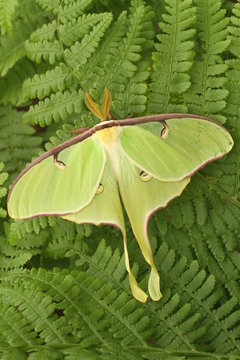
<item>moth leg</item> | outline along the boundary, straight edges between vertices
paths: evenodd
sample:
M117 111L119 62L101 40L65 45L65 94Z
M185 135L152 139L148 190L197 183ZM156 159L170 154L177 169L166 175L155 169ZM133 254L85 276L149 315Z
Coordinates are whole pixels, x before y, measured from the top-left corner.
M161 135L162 139L165 139L167 136L169 132L169 128L165 121L162 122L163 128L161 131Z
M62 170L66 167L66 166L63 161L59 160L58 159L58 153L54 155L54 163L56 167Z

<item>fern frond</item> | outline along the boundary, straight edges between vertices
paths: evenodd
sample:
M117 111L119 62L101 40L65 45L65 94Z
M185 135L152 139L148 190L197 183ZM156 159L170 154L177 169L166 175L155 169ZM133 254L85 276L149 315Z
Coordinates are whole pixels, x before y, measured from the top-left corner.
M23 1L18 1L18 5L16 9L16 17L19 17L26 20L26 18L30 17L32 20L36 15L39 16L46 16L46 13L41 10L41 9L35 0L25 0ZM42 24L42 22L41 21L38 25L38 26Z
M130 117L133 113L135 117L136 116L145 112L146 108L147 96L146 97L147 90L147 86L142 82L146 82L149 77L149 61L142 61L138 64L136 73L129 79L129 82L124 91L116 93L117 95L114 101L114 110L120 118L125 118L130 115Z
M141 5L129 15L129 27L125 37L125 30L123 26L125 22L125 12L119 18L115 28L121 27L122 38L118 38L118 44L116 41L118 37L114 38L111 33L109 36L112 42L110 48L106 48L106 53L102 51L107 44L107 39L101 50L102 56L106 59L103 66L98 56L94 61L94 69L91 62L87 67L87 71L84 75L84 69L79 69L84 79L86 75L93 87L92 92L93 96L98 99L102 93L104 86L107 86L115 96L113 99L112 110L114 114L115 111L118 117L128 116L131 108L131 103L133 104L134 94L133 89L140 91L139 98L135 96L136 106L135 110L145 109L144 105L146 101L146 97L142 94L147 90L139 85L139 90L136 84L141 82L140 78L147 78L146 70L147 64L146 60L140 66L141 53L149 48L152 44L151 40L154 34L152 24L153 13L150 7ZM133 81L133 88L130 84L130 80L136 73L136 76ZM94 74L98 74L98 83L95 79ZM130 109L124 109L124 106L130 106ZM132 98L129 92L130 88L132 93ZM116 56L116 51L118 52L119 56ZM116 48L117 44L118 50ZM138 71L139 64L139 73Z
M60 26L59 30L62 42L67 46L71 46L80 39L86 34L90 32L90 29L94 29L97 24L99 24L99 28L105 30L104 27L107 28L109 23L112 19L111 13L102 13L98 14L84 14L76 19L73 19L72 21ZM96 28L97 32L100 30Z
M233 9L233 15L231 18L231 26L229 26L229 30L230 36L229 36L231 41L230 45L230 49L231 53L235 55L238 59L240 56L240 52L238 40L240 36L239 31L240 23L239 25L240 11L240 4L236 4Z
M23 268L26 264L32 257L34 253L33 251L15 247L9 246L11 245L7 242L6 237L1 236L0 239L0 284L2 283L3 279L7 279L5 278L11 279L11 277L15 274L22 273L23 269Z
M85 251L81 251L77 245L70 247L70 250L66 254L67 257L73 256L73 254L76 254L78 258L76 260L76 266L81 268L85 264L89 265L88 266L87 272L92 275L97 273L101 276L105 277L110 280L113 277L115 284L120 287L129 292L129 286L127 277L126 272L124 266L124 257L120 255L119 249L117 249L113 252L110 246L106 246L106 243L103 239L99 244L96 251L91 258ZM136 276L136 265L133 271ZM101 268L98 267L101 266Z
M46 23L42 25L43 26L39 28L31 34L29 39L31 44L32 41L33 42L43 42L44 40L49 41L54 40L55 34L55 33L57 30L57 22L58 21L54 20L53 21L46 24Z
M230 341L232 347L238 351L238 341L239 335L233 336L231 330L225 326L225 319L229 316L220 317L220 312L221 306L217 308L217 313L214 309L219 301L222 297L223 291L215 288L215 280L212 275L208 276L204 270L199 269L199 264L195 261L189 266L185 257L177 260L174 252L168 249L167 245L163 244L157 252L155 257L160 266L161 282L165 300L156 307L146 304L146 309L152 314L158 325L153 336L157 345L175 349L192 349L192 342L204 338L204 344L208 343L208 336L215 333L216 337L221 333L222 338L226 341ZM95 254L91 257L79 250L75 245L66 256L72 256L75 252L79 257L76 264L80 269L84 268L89 274L96 274L107 279L114 282L115 286L125 291L128 286L125 280L124 265L124 259L119 254L119 250L112 252L111 248L106 246L105 242L101 242ZM231 309L225 302L225 306L229 311L228 315L234 311L236 307L236 301L233 299L235 305ZM216 350L216 344L214 344L213 336L209 351L212 347ZM197 323L197 330L191 331ZM234 327L238 320L231 325ZM170 298L169 291L173 294ZM86 270L86 264L88 264L88 269ZM217 328L217 332L213 330Z
M205 337L203 337L202 341L207 342L210 337L214 334L214 338L219 336L221 332L221 339L230 344L231 350L237 354L239 351L239 338L240 334L233 334L232 329L236 330L235 325L240 319L239 315L237 315L237 321L232 323L232 328L226 326L227 313L223 319L219 314L221 306L217 306L217 312L214 308L219 300L222 296L222 290L218 289L213 292L215 285L215 280L213 276L206 277L206 271L200 270L199 272L199 265L195 260L187 270L186 268L186 262L181 262L181 266L178 264L174 265L173 255L170 251L166 256L166 245L163 245L159 250L158 254L156 255L160 264L160 272L163 271L163 278L162 283L166 278L166 283L168 287L172 278L178 292L178 293L182 294L183 303L190 302L193 312L197 309L201 315L199 320L201 320L199 325L203 326L206 330L200 334ZM209 345L214 351L218 352L218 345L212 340ZM234 298L235 307L231 308L226 301L224 306L228 309L229 313L233 312L236 305ZM227 352L230 351L228 348ZM206 328L204 327L208 324Z
M59 14L59 18L62 23L66 23L69 21L78 17L82 14L83 14L84 10L91 4L93 0L81 0L69 1L65 0L61 9L60 10Z
M53 20L51 23L45 24L39 29L34 32L26 43L27 54L30 59L39 63L43 60L49 61L51 65L61 60L64 55L69 61L70 64L74 69L76 64L70 60L78 57L82 58L79 64L84 64L96 47L103 36L112 19L112 15L109 13L103 13L101 14L92 14L84 15L76 20L75 19L70 23L60 25L58 29L57 20ZM66 49L64 53L62 43L72 48ZM59 39L56 39L56 33L59 32ZM82 38L81 44L78 40Z
M185 106L179 104L180 95L184 93L190 86L190 82L189 71L192 66L194 53L193 48L194 44L193 39L196 30L192 27L195 25L195 8L191 0L177 1L179 0L167 0L166 5L167 14L162 14L163 21L159 23L160 30L162 34L157 35L158 42L155 45L157 51L153 55L153 68L152 83L150 89L148 109L149 113L186 112Z
M73 113L79 113L80 109L76 102L81 101L80 96L75 102L75 90L78 91L81 85L81 79L78 73L77 68L81 65L85 64L95 51L110 24L112 20L112 14L108 13L92 14L82 14L83 10L91 2L87 1L66 2L55 4L57 7L54 12L57 18L39 28L33 33L25 44L27 53L30 59L38 63L43 61L47 61L51 64L56 64L55 69L51 68L44 73L40 74L28 79L25 83L23 88L25 95L25 99L38 97L41 101L35 106L30 106L29 112L25 114L24 121L43 126L46 124L50 125L52 121L57 121L64 120ZM52 11L53 9L46 1L39 1L39 4L45 9ZM44 118L41 114L46 111Z
M147 54L150 50L153 44L152 40L154 35L152 23L153 19L153 13L151 8L146 6L141 5L134 10L133 3L132 5L132 13L130 16L130 24L128 32L125 39L123 39L121 52L124 56L115 65L114 73L109 76L108 85L114 92L116 94L113 100L113 111L115 111L118 117L124 118L130 116L133 114L140 114L145 111L146 107L147 97L146 98L147 87L142 84L144 80L146 82L149 76L149 70L151 61L149 56ZM141 61L142 54L145 54L145 60ZM110 57L106 63L109 65Z
M25 166L26 162L30 162L32 158L37 155L39 150L39 146L41 142L41 138L34 136L35 131L32 127L25 125L21 125L21 113L14 111L9 107L4 109L0 109L0 161L4 162L6 171L9 173L9 178L8 185L24 166Z
M18 5L18 0L12 0L8 1L0 0L0 26L1 32L4 36L5 33L11 33L13 28L12 23L15 12L15 10Z
M50 0L52 1L46 0L36 0L37 3L45 10L50 11L48 12L53 12L54 15L57 15L59 9L60 1L61 0Z
M98 49L83 67L79 67L78 71L78 75L82 80L83 88L87 86L91 88L95 85L96 80L99 76L104 77L105 72L102 68L102 59L106 59L113 56L119 48L119 43L122 39L126 33L127 27L127 19L126 12L122 12L117 20L108 30L105 37L100 45Z
M29 234L33 233L39 235L43 232L44 228L45 230L49 224L48 219L47 217L43 217L39 218L33 219L30 221L26 221L22 220L16 221L11 223L10 227L9 236L9 240L11 244L15 244L17 239L23 241L25 237Z
M190 113L201 114L217 120L224 124L225 118L221 115L219 115L220 111L226 106L226 99L228 92L224 87L226 79L224 75L227 69L227 65L225 65L221 57L224 50L226 50L229 45L229 41L227 38L228 33L227 26L229 22L229 19L225 17L226 10L221 9L221 1L209 0L195 0L197 12L197 27L200 34L201 46L202 51L198 50L198 61L195 62L191 72L193 84L185 96Z
M130 15L128 32L120 45L119 51L120 57L113 58L113 56L108 58L105 64L105 69L110 68L111 70L106 75L106 86L110 88L114 92L115 90L117 94L116 98L120 100L120 97L124 96L124 87L128 82L131 77L136 73L137 69L137 63L141 58L141 52L143 52L145 42L151 40L153 36L152 25L151 26L153 14L150 7L141 6L136 9L136 11ZM110 58L113 63L110 67ZM113 105L114 108L114 102Z
M141 66L139 62L141 58L140 53L149 48L153 34L152 19L153 15L150 7L144 7L140 1L140 6L135 9L129 16L129 26L126 33L127 24L125 11L120 15L117 21L109 31L99 50L98 54L92 56L92 57L85 67L80 67L78 73L78 77L82 79L83 84L87 81L88 87L93 88L90 92L96 99L100 99L104 86L110 88L112 93L116 92L116 98L113 98L112 110L120 117L127 116L129 110L128 108L123 116L125 106L133 106L134 100L134 89L140 92L139 97L135 95L136 105L135 110L143 109L142 104L146 103L146 97L140 96L146 91L146 87L141 87L140 83L142 79L147 77L146 70L147 64L146 60ZM133 86L129 88L125 87L136 72L136 77ZM129 93L130 88L132 89L132 99ZM136 66L139 65L139 74ZM121 55L116 57L116 52ZM137 80L139 84L139 88L136 84Z
M236 240L234 234L238 228L238 218L240 214L240 208L234 205L215 190L209 188L209 184L204 183L204 176L195 177L189 187L181 199L172 204L164 211L168 217L168 221L167 223L169 231L169 239L173 239L176 233L173 227L179 230L185 227L189 229L190 233L184 233L187 245L192 244L196 250L205 245L202 241L209 243L209 249L216 247L219 247L218 243L223 243L223 239L218 236L224 236L227 249L222 250L225 252L230 250L232 251L236 246ZM196 187L201 186L202 189L200 194L193 200L193 192ZM201 264L208 265L204 258L212 256L210 253L205 252L205 256L201 256ZM183 215L186 207L186 211L191 208L190 219ZM179 233L183 247L184 247L184 238L183 234ZM178 241L176 241L174 246L177 246ZM191 239L187 241L189 234Z
M80 91L78 92L74 90L70 92L67 89L64 93L58 92L56 94L52 94L49 98L44 99L44 101L39 102L39 104L32 106L28 112L24 114L23 119L24 123L38 124L43 127L47 125L50 125L53 121L58 122L62 120L66 120L73 112L80 113L82 108L82 95Z
M33 76L36 70L31 62L28 59L24 58L17 62L17 66L15 66L9 70L8 75L0 79L0 103L4 105L8 105L10 103L16 106L23 104L24 100L24 95L22 91L22 87L25 80L31 76Z
M22 286L16 283L13 287L4 287L4 284L1 285L1 293L4 299L12 308L17 307L21 312L25 319L25 323L30 323L35 330L34 339L36 342L36 333L39 332L40 334L40 342L46 341L48 343L56 342L56 340L63 344L67 342L67 337L64 333L66 334L70 328L68 324L64 320L64 318L58 318L54 311L56 307L51 300L50 296L46 296L40 291L26 289Z
M116 343L120 352L136 347L140 350L148 345L146 340L153 337L156 349L167 348L173 355L176 350L188 355L189 351L199 352L192 342L205 345L205 351L217 351L221 355L229 352L237 354L239 334L237 328L239 313L236 309L237 301L233 298L228 302L223 302L219 305L223 293L221 289L215 289L215 281L213 276L207 276L206 272L198 268L199 264L195 261L189 266L185 258L176 259L175 253L164 244L160 248L156 254L156 259L160 265L164 301L158 304L147 303L142 307L132 298L126 285L124 259L119 254L119 249L114 252L101 241L95 254L90 256L80 250L78 244L72 244L66 256L75 260L78 270L69 271L56 269L50 270L36 269L11 272L5 277L1 277L0 292L1 298L5 305L4 309L9 315L8 324L13 324L14 319L16 332L20 333L20 328L25 324L23 335L32 329L28 344L16 337L20 343L15 343L15 348L27 351L37 342L58 349L60 344L66 344L64 351L72 353L73 344L79 344L89 350L93 346L115 349ZM9 344L8 337L2 332L3 344ZM229 345L224 348L220 346L227 343ZM86 269L82 273L81 268ZM134 350L133 356L137 355Z
M35 106L30 108L29 112L24 115L24 120L31 123L44 125L49 124L56 118L58 120L64 118L53 113L55 109L54 103L57 98L51 93L60 90L59 96L65 97L66 91L62 95L62 91L71 86L72 83L66 84L66 80L72 77L71 73L74 68L74 78L82 79L83 85L86 74L90 74L90 78L94 74L83 67L89 57L94 53L95 49L110 23L112 19L111 15L107 13L93 16L82 16L78 21L94 20L99 22L89 34L84 35L81 42L76 41L70 49L65 49L63 54L60 48L59 40L45 40L35 43L33 39L39 39L40 34L38 30L26 44L27 50L30 57L36 61L40 61L43 57L53 63L60 60L63 56L67 63L68 72L65 79L65 74L60 71L58 67L48 73L27 81L23 87L31 97L38 96L42 99L50 94L50 98L45 99ZM119 61L112 52L114 48L111 48L106 62L103 80L100 78L98 94L105 83L111 83L112 87L118 89L116 107L119 113L124 101L129 107L125 112L133 111L138 112L145 109L146 97L144 94L146 91L146 86L142 87L140 82L148 77L147 70L148 63L144 62L139 66L139 74L137 73L135 78L131 80L132 84L129 88L130 93L125 91L123 85L133 74L138 69L130 64L140 59L137 53L143 50L140 44L146 41L146 49L149 41L153 35L151 23L152 19L152 13L149 7L140 6L136 8L136 12L131 15L129 32L126 38L121 45L124 56ZM67 25L69 29L77 23L75 20L69 24L62 24L59 29L59 38L61 42L69 44L76 40L76 37L68 39L67 31L65 32ZM55 23L42 27L42 33L48 38L52 37ZM50 115L49 119L42 119L40 113L45 109L47 104L54 104L52 109L48 106ZM60 76L60 81L53 82L50 89L47 84L50 80L54 80L56 76ZM94 58L89 67L92 71L92 65L95 61ZM114 66L108 66L114 58ZM51 44L57 46L56 50L51 48ZM37 83L34 88L30 87L33 82ZM121 25L123 22L124 18L121 16ZM87 26L85 31L89 31L89 26ZM118 45L115 39L114 46ZM66 114L70 115L69 111L65 111ZM41 49L44 48L45 55ZM81 37L80 33L77 38Z
M224 179L223 177L224 184L224 190L225 189L234 196L239 199L240 177L240 159L239 146L238 146L240 139L239 131L240 127L239 112L240 80L239 76L240 56L240 52L238 44L240 38L239 34L240 22L240 5L238 2L233 9L233 14L229 28L229 38L231 42L229 49L232 55L233 53L233 58L227 61L228 68L227 75L228 81L226 85L229 92L227 104L225 111L226 116L236 145L233 150L229 157L229 165L232 165L230 169L225 166L223 167Z
M45 250L43 255L47 258L54 259L61 259L65 257L67 252L69 251L69 247L71 247L74 243L78 243L79 246L84 246L83 242L83 238L85 238L87 234L84 230L85 226L81 226L78 230L74 223L64 221L61 219L56 219L56 225L50 224L51 228L49 230L49 239L52 239L48 243L48 245ZM91 229L88 235L92 234L93 229ZM55 230L57 226L57 231Z
M48 61L50 64L54 64L59 61L62 60L63 54L61 45L58 40L49 41L45 40L38 42L33 42L28 40L25 44L26 51L27 55L31 60L37 62L35 63L39 63L44 60L44 61Z
M220 160L215 166L208 166L204 172L208 177L199 175L193 179L189 189L192 198L196 197L197 189L199 194L193 203L198 223L205 226L192 228L187 232L180 233L171 229L168 235L169 243L174 246L178 246L174 236L181 238L182 248L185 254L191 258L192 254L188 247L193 246L196 255L202 265L207 267L216 277L220 283L224 283L225 277L229 270L232 275L229 284L229 290L232 295L239 296L236 290L236 279L239 273L236 269L236 240L235 233L238 227L237 223L240 207L236 198L238 191L239 171L235 178L235 171L239 168L236 147L227 159ZM220 2L200 2L196 1L198 18L198 29L202 29L203 52L198 54L198 58L204 57L193 65L193 79L194 83L185 96L186 100L195 99L189 107L189 111L214 117L223 123L227 114L228 123L237 142L239 137L236 132L238 121L238 98L239 90L236 70L237 60L231 60L227 62L230 69L227 74L228 80L227 88L230 93L226 109L221 115L216 115L225 105L225 100L228 93L225 89L226 79L223 75L227 68L220 56L229 43L226 39L228 19L224 17L224 10L220 10ZM172 224L179 229L188 225L179 211L179 204L175 208L170 205L167 210L171 217ZM233 44L237 41L237 31L232 26L230 30ZM206 69L206 77L201 80L199 76L203 76L204 71L196 72L197 68ZM181 199L183 212L185 212L185 198L186 193ZM211 109L216 105L216 110L205 112L206 108ZM212 98L210 94L216 90L216 94ZM205 93L205 100L201 102L202 97ZM206 36L211 32L212 36ZM201 86L206 86L204 90ZM210 91L206 90L210 87Z
M205 197L200 196L196 196L193 200L194 207L196 214L197 219L197 223L201 226L202 226L206 223L208 215L207 201Z
M70 50L65 50L65 55L71 67L75 69L79 66L85 64L87 60L92 54L96 49L101 39L104 35L106 30L110 24L112 20L112 15L107 13L103 21L102 19L98 25L94 26L92 31L84 36L81 42L75 42L73 46L71 46Z
M41 269L38 271L34 270L25 274L24 286L21 285L21 278L15 275L15 283L10 284L2 283L0 291L6 303L12 306L17 306L21 311L29 324L31 324L39 334L41 340L48 344L62 344L77 343L83 346L88 347L95 345L105 345L109 346L114 340L111 336L107 337L103 336L104 330L109 326L110 334L114 332L117 337L120 344L145 344L144 337L149 320L141 316L144 311L138 308L136 302L125 294L117 297L116 291L112 290L112 284L108 282L105 285L100 278L87 275L86 273L74 271L72 272L55 270L52 272ZM56 316L58 312L64 313L61 317ZM72 333L71 339L67 334ZM125 336L127 331L128 337Z
M232 296L240 296L236 290L237 284L236 280L240 272L236 268L236 248L238 242L235 235L238 230L238 218L240 214L240 206L236 196L238 192L234 192L237 181L234 175L238 167L235 162L237 158L233 151L231 155L204 169L204 176L200 174L194 176L187 190L180 199L170 205L164 210L165 214L163 218L169 229L163 237L171 247L178 250L190 260L197 258L202 267L208 271L216 278L218 284L224 284L228 276L229 279L229 291ZM225 72L227 68L221 57L222 52L229 44L227 37L228 18L224 17L225 11L220 9L221 3L210 1L196 1L197 11L197 29L202 31L198 48L200 49L201 40L203 51L197 53L198 60L193 64L192 73L193 84L184 95L185 104L188 106L189 112L203 114L224 123L226 114L223 110L228 92L225 87L226 79ZM236 127L237 112L232 118L230 114L230 106L233 100L229 100L228 116L230 128L234 122ZM236 89L234 82L234 88L230 85L228 89ZM237 104L237 93L234 101ZM215 95L211 97L212 90Z
M28 21L25 25L21 20L16 21L14 25L14 30L12 36L10 37L6 34L2 36L0 50L0 72L2 76L6 75L8 71L12 68L17 61L24 57L26 52L25 47L25 41L41 22L42 20L41 16L40 16L32 22Z
M53 69L49 70L42 74L37 74L30 78L29 78L24 82L22 90L25 98L30 98L34 99L35 98L42 99L48 96L53 93L62 92L67 88L71 87L73 83L73 77L69 73L68 69L64 63L61 63Z
M168 292L165 287L164 290L165 301L156 308L146 305L146 309L151 313L159 326L155 330L157 331L153 335L156 342L156 336L160 336L159 344L164 344L167 346L175 339L177 343L181 344L185 347L189 340L187 340L188 336L187 331L189 327L189 336L191 332L191 327L193 327L199 316L192 317L189 305L184 305L179 310L180 298L177 294L170 298L167 294ZM112 281L114 280L115 286L119 287L125 290L128 285L125 280L126 275L124 271L124 259L119 257L119 252L117 249L113 254L110 247L106 247L105 243L101 242L96 252L92 258L74 248L79 257L76 264L81 267L87 262L89 267L87 271L92 274L97 272L98 274L103 276ZM168 268L166 268L167 263L174 255L173 251L168 253L167 247L163 247L161 255L166 258L166 263L162 265L166 272L170 271L173 264ZM174 270L173 277L177 276L178 271L186 266L186 261L181 261ZM199 337L204 333L203 327L197 336ZM72 254L73 249L68 255ZM184 335L182 333L185 328ZM160 310L158 310L160 305Z
M34 337L33 328L27 324L22 313L17 311L14 307L10 307L7 305L1 302L0 311L0 335L1 347L8 347L13 348L19 346L29 346L38 345L40 342ZM20 354L19 360L21 358L21 352L16 350L15 354L11 354L13 359L17 359Z

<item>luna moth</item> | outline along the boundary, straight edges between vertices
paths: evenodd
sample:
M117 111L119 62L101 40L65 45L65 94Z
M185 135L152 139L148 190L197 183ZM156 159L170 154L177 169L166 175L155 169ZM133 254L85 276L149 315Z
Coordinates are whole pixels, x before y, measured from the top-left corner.
M204 117L190 114L169 114L153 115L120 120L106 119L109 113L112 101L110 92L105 88L101 110L87 93L85 97L86 106L102 121L89 129L78 130L79 134L44 153L25 167L12 184L8 197L8 214L15 219L27 219L39 216L59 216L67 220L77 223L108 224L118 227L122 232L124 243L125 263L129 278L130 287L134 297L141 302L146 302L147 294L139 287L130 267L127 245L126 233L122 208L123 203L135 236L145 259L151 268L148 284L148 291L152 299L156 301L161 298L159 274L154 263L152 251L147 232L148 222L152 214L160 208L164 207L172 200L181 194L189 182L191 176L206 164L223 156L230 151L233 145L233 139L226 129L217 123Z

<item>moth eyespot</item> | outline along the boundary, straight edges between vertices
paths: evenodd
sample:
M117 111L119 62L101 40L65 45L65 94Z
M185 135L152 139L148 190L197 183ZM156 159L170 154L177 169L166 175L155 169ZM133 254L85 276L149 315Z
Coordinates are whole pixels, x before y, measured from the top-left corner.
M141 181L146 182L150 181L152 179L152 175L147 173L148 172L146 172L142 170L139 175L141 180Z
M164 139L166 138L169 132L169 129L166 123L163 123L163 129L161 131L161 138Z
M58 155L54 155L54 163L57 168L61 170L63 170L66 166L63 161L58 160Z
M97 195L101 194L104 190L104 186L100 183L96 191L96 195Z

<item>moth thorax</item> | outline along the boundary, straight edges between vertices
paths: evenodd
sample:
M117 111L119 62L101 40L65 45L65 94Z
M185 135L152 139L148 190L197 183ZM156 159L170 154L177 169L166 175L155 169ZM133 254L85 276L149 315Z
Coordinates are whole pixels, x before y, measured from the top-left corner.
M97 131L95 134L96 139L97 138L105 145L108 143L112 143L117 142L120 134L120 127L116 126L114 126L112 127Z
M120 167L119 163L120 145L120 136L121 128L119 127L112 127L106 129L100 130L95 133L94 136L102 142L105 151L108 159L109 159L113 169L115 176L119 176Z

